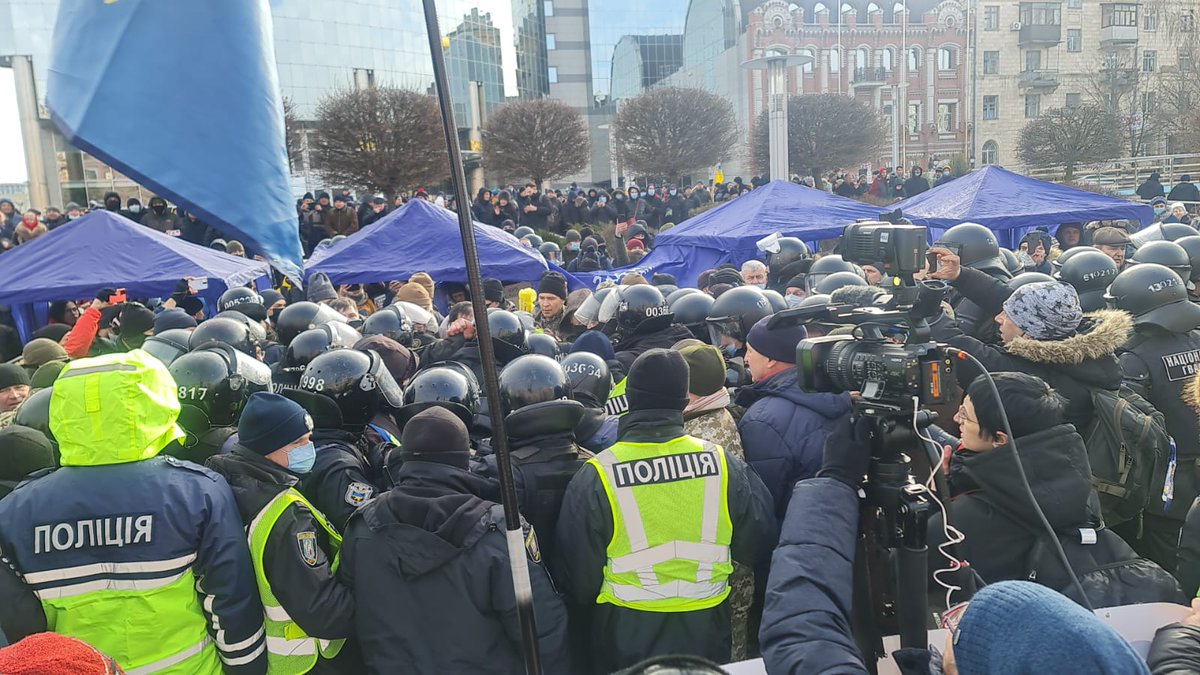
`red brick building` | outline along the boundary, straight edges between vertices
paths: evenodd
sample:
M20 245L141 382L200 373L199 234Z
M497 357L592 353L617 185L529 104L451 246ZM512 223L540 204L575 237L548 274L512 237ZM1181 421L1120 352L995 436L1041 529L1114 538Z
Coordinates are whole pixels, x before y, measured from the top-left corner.
M965 152L971 118L970 97L966 79L969 72L968 19L963 3L956 0L908 0L883 9L879 3L860 0L839 0L844 10L840 18L817 0L768 0L749 12L747 26L746 59L757 58L774 53L801 54L812 57L812 64L790 68L788 87L791 94L835 93L853 97L878 109L885 120L885 142L869 168L894 166L899 157L905 167L947 162L954 154ZM764 71L752 71L745 77L749 119L754 121L767 104L768 93Z

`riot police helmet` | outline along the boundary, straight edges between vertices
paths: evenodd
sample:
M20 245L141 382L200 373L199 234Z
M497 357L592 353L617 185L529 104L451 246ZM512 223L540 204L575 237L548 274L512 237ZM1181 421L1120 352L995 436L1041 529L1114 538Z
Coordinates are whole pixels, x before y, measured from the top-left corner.
M772 313L770 302L758 287L744 287L732 288L716 299L709 310L707 321L710 333L710 344L717 346L725 345L731 339L744 344L751 328L762 318Z
M669 293L666 297L667 304L674 312L674 303L682 297L690 294L703 293L699 289L693 288L679 288Z
M1079 254L1074 255L1062 265L1056 276L1058 280L1068 283L1075 288L1079 297L1081 307L1086 313L1106 308L1105 293L1108 287L1118 275L1118 268L1111 258L1100 251L1086 247L1075 247L1071 251L1081 250Z
M367 317L362 328L363 336L382 335L387 337L408 348L413 348L415 328L413 322L404 310L391 305L376 312Z
M831 254L814 261L805 277L806 292L811 293L817 292L814 288L827 276L841 272L853 273L865 281L865 277L857 266L850 262L843 259L841 255Z
M512 234L518 239L520 239L527 236L535 233L534 229L528 226L521 226L516 229Z
M503 413L507 415L527 406L554 400L569 399L571 394L570 385L566 375L559 363L550 358L536 354L529 354L515 359L504 367L499 376L500 403Z
M674 322L674 317L661 292L654 286L643 284L621 287L616 313L617 330L624 337L654 333L670 326Z
M1186 250L1182 246L1170 241L1161 240L1148 242L1137 249L1128 261L1128 265L1135 266L1141 264L1154 263L1168 267L1175 271L1184 281L1188 291L1194 290L1195 286L1191 279L1191 260Z
M532 332L527 335L528 348L530 354L538 354L552 358L557 359L560 354L558 343L553 336L545 333Z
M501 363L506 363L520 356L528 353L529 349L526 329L521 320L515 313L500 309L493 308L487 312L487 322L496 356Z
M34 391L19 405L14 414L11 424L31 428L41 432L57 449L58 445L50 425L50 409L53 386Z
M220 296L217 302L217 309L218 313L230 310L236 310L257 321L264 321L267 317L267 309L261 295L256 291L246 287L235 287L227 290Z
M1009 269L1001 256L999 245L993 232L984 226L974 223L967 222L952 227L945 231L934 244L935 247L948 249L959 256L962 266L1006 277L1011 276Z
M1174 240L1174 243L1183 248L1188 254L1191 265L1191 275L1190 280L1194 282L1200 281L1200 235L1192 235Z
M834 291L847 286L866 286L870 285L861 277L853 272L836 272L831 274L825 275L812 287L812 292L816 294L827 294L831 295Z
M572 398L589 408L603 408L609 397L613 385L610 369L602 357L589 352L582 351L569 354L562 359L561 366L568 379Z
M403 403L396 415L401 426L418 413L433 406L439 406L448 409L461 419L468 429L472 427L475 415L479 409L480 399L480 387L474 374L467 368L456 362L444 362L418 372L410 381L404 392Z
M189 336L189 350L193 351L214 343L226 344L243 353L257 358L260 341L256 337L246 323L229 317L215 317L202 322Z
M185 329L170 329L158 334L147 338L143 344L142 349L158 359L168 366L176 359L189 351L189 343L192 331Z
M312 360L301 377L299 390L284 393L305 407L312 417L317 428L360 432L377 414L393 412L403 404L403 392L376 353L368 350L343 349L323 353Z
M1121 272L1111 283L1105 296L1111 307L1128 312L1133 318L1136 326L1153 325L1174 333L1183 333L1196 329L1200 324L1200 306L1191 302L1183 280L1174 270L1162 265L1153 263L1142 263Z
M192 437L202 434L211 428L235 426L246 402L253 393L271 390L271 373L266 365L224 343L208 343L207 345L181 356L172 363L168 369L174 379L181 408L179 423Z
M302 301L287 306L276 314L275 326L278 339L281 344L289 344L300 333L321 324L333 322L346 323L346 319L339 313L328 306L306 301Z
M337 330L333 324L324 324L303 332L291 341L287 348L282 367L289 368L304 368L314 359L321 354L338 349L350 349L356 343L358 339L348 339Z
M696 338L707 343L710 338L707 321L710 312L715 302L714 298L702 292L696 292L677 299L672 308L676 322L688 328ZM726 294L734 291L730 290Z

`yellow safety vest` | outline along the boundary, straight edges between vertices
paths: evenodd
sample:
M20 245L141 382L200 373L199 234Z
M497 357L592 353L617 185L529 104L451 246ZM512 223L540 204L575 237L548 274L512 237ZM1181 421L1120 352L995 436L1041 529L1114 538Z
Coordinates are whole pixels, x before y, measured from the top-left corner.
M602 586L596 601L643 611L664 612L688 612L719 606L729 593L728 578L733 569L730 552L732 525L728 507L728 473L724 451L719 446L690 436L682 436L664 443L617 443L587 462L599 473L613 516L613 536L608 546Z
M626 388L627 378L624 378L611 389L605 408L607 415L622 416L628 412L629 407L626 395Z
M323 514L314 507L295 489L289 488L276 496L258 513L248 528L248 540L257 584L265 615L264 625L268 658L268 674L273 675L298 675L309 671L317 664L318 654L327 659L337 656L345 640L323 640L309 637L291 618L271 590L263 565L264 553L269 536L277 521L291 504L300 504L308 508L327 534L335 557L343 539L327 521ZM315 558L317 543L314 538L312 545Z

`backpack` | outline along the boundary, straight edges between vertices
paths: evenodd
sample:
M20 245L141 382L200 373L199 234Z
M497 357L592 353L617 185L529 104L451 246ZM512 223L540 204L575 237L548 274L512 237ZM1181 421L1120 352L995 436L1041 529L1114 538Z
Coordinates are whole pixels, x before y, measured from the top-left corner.
M1117 391L1098 388L1091 391L1091 400L1094 407L1094 420L1082 434L1088 454L1093 485L1099 495L1105 523L1110 527L1138 517L1150 502L1155 473L1169 455L1171 441L1166 429L1164 416L1151 404L1123 383Z

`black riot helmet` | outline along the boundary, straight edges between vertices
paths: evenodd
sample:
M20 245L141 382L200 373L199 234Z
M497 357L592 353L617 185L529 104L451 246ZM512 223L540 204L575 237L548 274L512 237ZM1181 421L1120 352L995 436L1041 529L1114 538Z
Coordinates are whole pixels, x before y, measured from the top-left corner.
M456 362L444 362L419 372L410 380L404 392L403 403L396 416L401 425L406 424L409 419L428 408L438 406L448 409L461 419L468 429L472 427L475 415L479 408L480 398L480 387L474 374L467 368Z
M785 310L787 307L786 301L780 292L769 289L760 289L767 298L771 306L773 313Z
M554 400L569 399L571 392L567 377L559 363L547 357L536 354L530 354L517 358L505 366L499 376L499 386L502 412L506 415L527 406Z
M372 314L365 320L362 329L363 336L382 335L387 337L408 348L413 348L415 329L414 323L403 310L392 305Z
M548 260L557 261L561 259L561 250L558 244L554 242L545 242L537 247L539 252Z
M539 251L544 242L541 236L536 234L529 234L524 237L529 241L532 248Z
M283 362L283 368L304 368L318 356L331 350L352 348L358 339L349 340L331 324L324 324L315 328L304 331L289 343Z
M266 342L267 338L266 331L261 320L256 320L243 312L247 306L243 305L240 309L227 310L212 317L214 319L220 318L233 320L243 324L250 333L251 337L257 344L261 345Z
M1082 310L1088 312L1100 310L1106 306L1105 293L1108 287L1118 275L1118 268L1111 258L1098 250L1087 247L1075 247L1069 251L1081 251L1065 262L1056 274L1057 279L1071 285L1077 292ZM1195 238L1200 242L1200 237Z
M707 322L710 311L716 300L704 293L698 292L678 298L672 307L676 322L680 323L689 329L695 337L707 343L710 337ZM725 294L732 292L737 289L732 289Z
M1198 235L1197 230L1188 224L1182 223L1157 223L1130 235L1130 243L1136 248L1152 241L1175 241L1182 237Z
M1135 326L1153 325L1174 333L1183 333L1196 329L1200 324L1200 306L1190 302L1184 280L1173 270L1163 265L1152 263L1143 263L1129 268L1118 274L1109 287L1105 297L1111 307L1125 311L1133 316Z
M1038 272L1023 272L1008 280L1006 283L1011 290L1015 290L1025 285L1032 283L1051 282L1056 280L1050 275Z
M842 272L852 273L865 280L859 268L852 263L835 254L825 256L813 262L805 278L806 292L811 293L818 292L814 289L826 276Z
M300 333L321 324L333 322L346 323L346 319L336 311L325 305L304 301L289 305L278 312L275 318L275 326L278 339L281 344L289 344Z
M782 287L791 277L783 276L785 268L796 261L810 258L810 251L807 245L800 239L793 237L780 237L770 244L766 254L766 263L768 267L768 287L781 292L786 289Z
M324 353L318 356L308 365L300 379L300 390L283 392L301 404L313 418L316 428L360 432L378 413L396 411L403 403L403 392L376 353L368 350L343 349Z
M170 329L146 339L141 348L168 366L176 359L189 351L189 343L192 331L185 329Z
M728 290L715 300L709 311L707 321L710 331L710 344L719 346L724 343L721 337L728 337L744 344L751 328L762 318L772 313L770 303L760 290L754 287L740 287Z
M581 351L564 356L561 366L568 380L572 398L588 408L603 408L609 397L613 385L610 370L604 359L593 353Z
M993 232L982 225L971 223L963 223L950 228L934 243L934 247L947 248L958 255L963 266L986 272L993 276L1005 277L1012 276L1000 253L1000 248Z
M1000 252L1006 270L1010 276L1014 276L1023 272L1024 268L1015 252L1008 249L1001 249ZM1060 255L1060 259L1064 256L1068 254L1073 250L1086 248L1081 246L1065 251Z
M1183 248L1188 253L1191 264L1191 276L1190 280L1194 282L1200 281L1200 235L1193 235L1174 240L1175 243Z
M1063 265L1074 256L1087 251L1095 251L1099 250L1088 246L1076 246L1063 252L1051 262L1052 275L1057 277Z
M1159 264L1170 268L1177 273L1184 282L1188 291L1194 290L1195 286L1191 279L1191 262L1186 249L1173 242L1160 240L1148 242L1137 249L1128 261L1129 265L1133 266L1150 263Z
M210 343L176 359L168 369L174 379L181 408L179 423L191 437L199 436L213 427L235 427L243 407L253 392L271 391L271 373L266 365L226 344Z
M516 229L512 234L518 239L520 239L527 236L535 233L534 229L528 226L521 226Z
M263 298L254 290L244 287L234 287L224 292L219 298L217 304L218 313L230 310L236 310L257 321L264 321L267 317L267 311Z
M57 454L58 445L50 426L50 409L53 387L48 387L32 392L16 410L11 424L31 428L41 432L53 445Z
M678 288L675 290L670 292L665 299L674 312L674 303L682 297L690 294L703 293L699 289L693 288Z
M852 272L836 272L822 277L812 288L813 294L827 294L831 295L834 291L847 286L861 286L865 287L870 285L860 276Z
M189 349L193 351L203 348L212 343L226 344L243 353L257 358L257 349L260 342L245 323L229 317L215 317L201 323L191 334L189 340Z
M552 358L557 359L560 354L558 343L550 334L533 332L528 334L527 339L528 346L530 354L538 354Z
M529 349L526 330L520 318L515 314L506 310L491 308L487 314L488 327L491 335L493 347L498 361L506 363L518 357L528 353Z
M674 322L674 317L660 291L654 285L638 284L617 289L620 293L616 313L617 332L624 337L653 333L669 327Z

